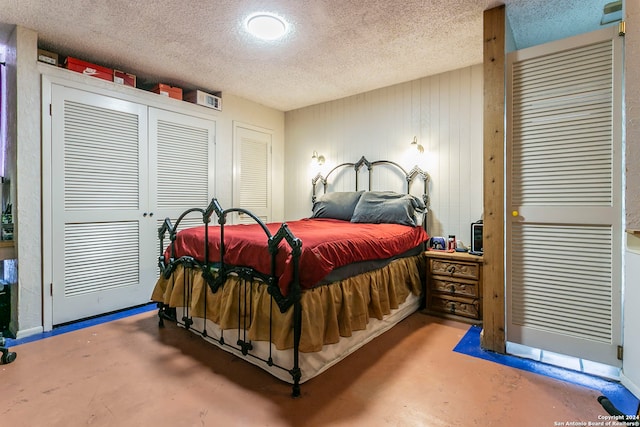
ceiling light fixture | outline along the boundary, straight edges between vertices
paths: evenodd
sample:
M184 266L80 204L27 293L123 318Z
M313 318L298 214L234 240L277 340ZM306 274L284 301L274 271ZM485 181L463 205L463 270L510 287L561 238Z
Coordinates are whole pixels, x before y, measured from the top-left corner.
M257 13L250 16L245 23L248 32L254 36L261 39L271 41L279 39L287 33L288 25L284 19L274 14L266 13Z

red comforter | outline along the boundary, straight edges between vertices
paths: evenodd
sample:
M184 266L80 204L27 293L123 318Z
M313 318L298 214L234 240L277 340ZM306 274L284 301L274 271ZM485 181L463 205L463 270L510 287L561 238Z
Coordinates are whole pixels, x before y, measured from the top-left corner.
M417 246L429 238L423 228L392 224L353 223L339 220L318 219L304 219L287 223L292 233L302 241L302 251L300 259L300 283L302 288L311 288L333 269L355 262L389 258L402 253ZM235 265L251 267L264 274L271 274L270 257L267 246L267 237L258 224L225 226L225 263ZM204 259L204 227L194 227L179 232L175 241L173 257L190 256L200 261ZM282 295L287 296L289 284L293 277L293 267L291 249L284 240L279 247L276 270ZM209 226L209 262L220 262L219 241L220 233L219 226ZM274 235L281 225L280 223L271 223L266 225ZM166 257L169 253L167 248Z

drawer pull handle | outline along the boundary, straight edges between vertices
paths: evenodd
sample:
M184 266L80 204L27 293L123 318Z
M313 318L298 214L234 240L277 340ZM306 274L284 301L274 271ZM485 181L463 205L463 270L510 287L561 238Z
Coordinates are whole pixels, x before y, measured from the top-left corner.
M455 311L455 303L451 302L453 303L450 303L449 311L452 313L455 313L456 309Z
M449 265L451 266L447 267L446 271L450 273L451 274L453 274L455 271L455 266L453 265Z
M456 290L454 285L452 284L451 284L449 289L451 294L455 293Z

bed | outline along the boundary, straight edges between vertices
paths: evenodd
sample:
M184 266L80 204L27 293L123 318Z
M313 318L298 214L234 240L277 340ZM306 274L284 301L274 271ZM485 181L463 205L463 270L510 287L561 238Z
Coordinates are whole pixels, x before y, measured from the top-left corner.
M186 211L173 223L167 218L159 229L160 251L159 261L160 275L150 299L158 303L159 326L170 320L228 351L242 357L292 385L292 396L300 396L300 385L337 363L417 310L421 303L424 290L424 249L428 236L428 175L416 166L408 172L395 162L383 160L371 162L363 157L357 162L338 165L324 176L319 174L312 181L312 212L311 217L285 223L264 223L250 211L239 208L223 209L214 197L207 208L193 208ZM375 168L384 168L388 173L399 175L407 186L400 191L373 191L372 185ZM354 173L355 190L329 192L332 178L343 177L345 173ZM231 214L242 214L253 221L249 224L228 225L227 221ZM195 215L202 220L202 226L182 228L180 224ZM422 181L420 197L412 195L412 185L419 177ZM360 188L359 178L363 173L369 177L366 190ZM215 217L218 225L211 225Z

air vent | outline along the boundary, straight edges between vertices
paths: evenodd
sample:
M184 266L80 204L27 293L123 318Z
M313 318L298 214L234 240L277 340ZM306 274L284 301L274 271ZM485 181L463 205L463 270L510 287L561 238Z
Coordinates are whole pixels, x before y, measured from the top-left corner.
M605 4L603 11L603 16L601 20L601 25L608 25L612 23L618 22L622 20L622 0L619 0Z

